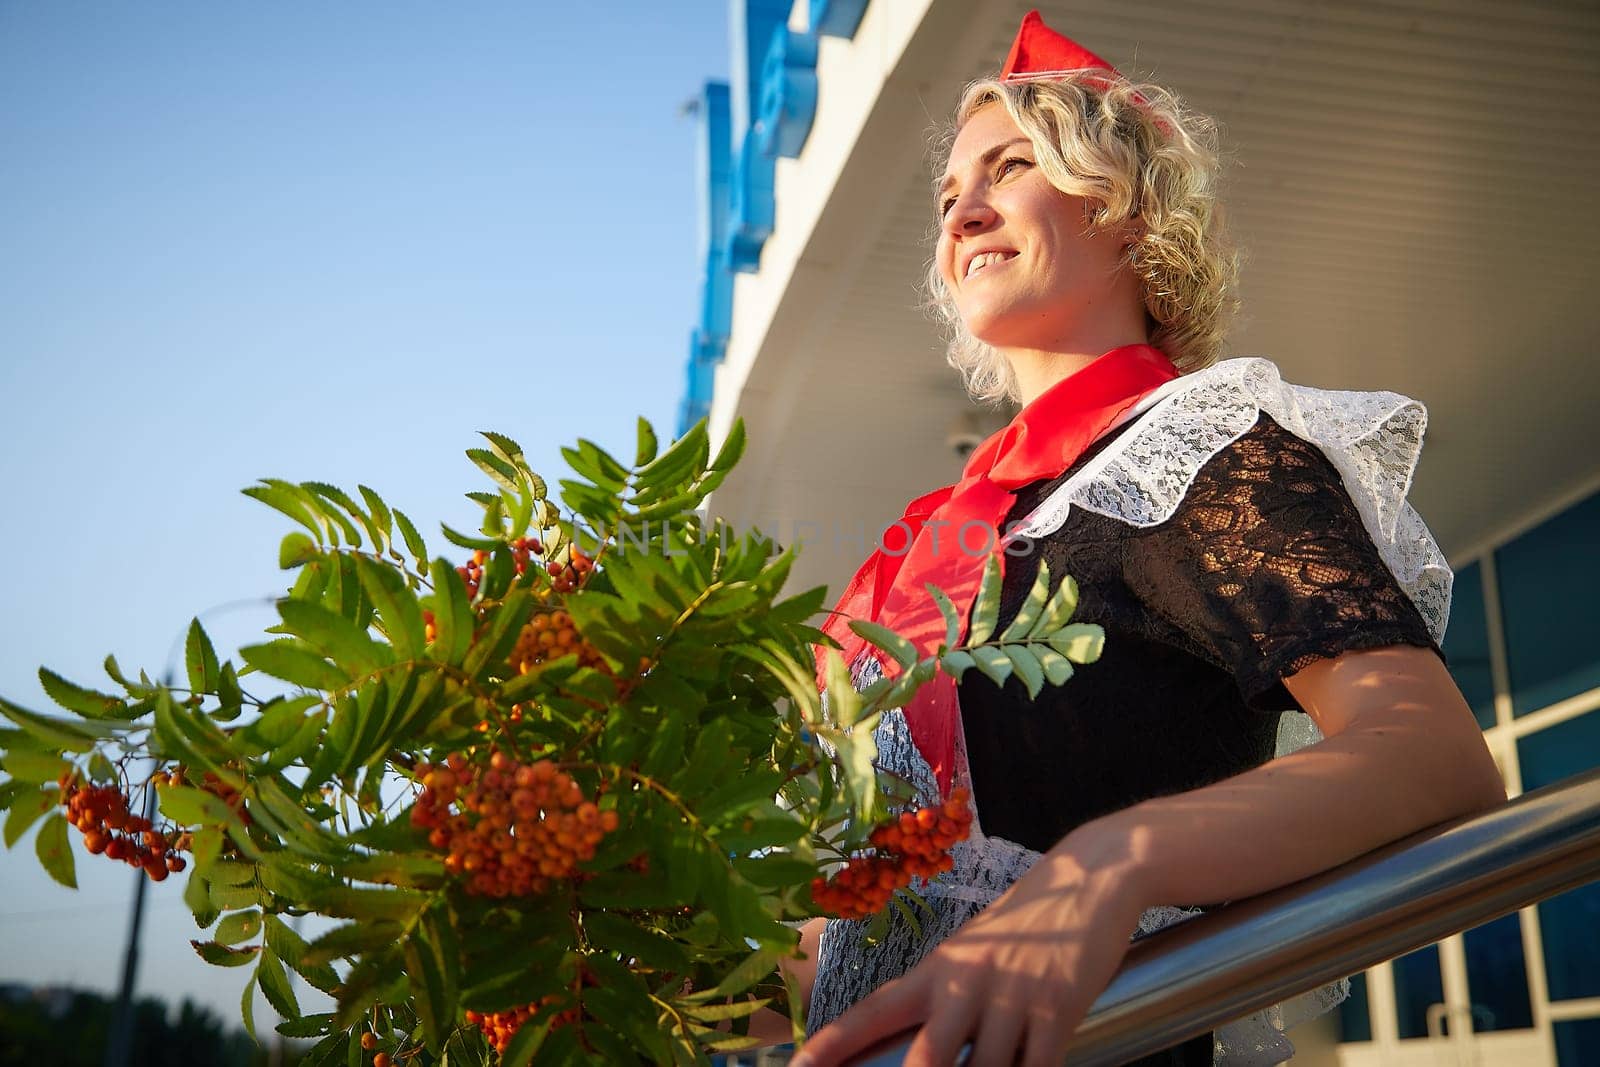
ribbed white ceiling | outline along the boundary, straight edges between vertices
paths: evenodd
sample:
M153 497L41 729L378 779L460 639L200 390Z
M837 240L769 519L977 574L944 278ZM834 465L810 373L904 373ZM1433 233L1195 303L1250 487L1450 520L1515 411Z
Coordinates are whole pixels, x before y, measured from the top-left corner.
M1431 409L1430 436L1413 498L1449 553L1465 552L1600 476L1600 377L1594 289L1600 264L1600 7L1600 3L1356 2L1100 3L1038 3L1048 21L1131 74L1167 84L1220 122L1230 166L1226 199L1236 238L1246 251L1244 316L1234 337L1233 354L1270 356L1293 381L1328 387L1391 389L1421 398ZM952 479L960 464L943 444L949 422L967 407L927 320L915 309L931 223L926 152L877 152L869 142L846 169L829 210L852 224L820 225L803 261L834 276L827 314L813 314L803 353L777 344L750 375L752 397L779 383L793 392L786 421L764 427L772 445L810 448L820 460L802 471L771 463L761 479L719 500L752 517L845 515L882 523L910 496ZM919 35L884 89L884 109L921 122L947 114L965 81L997 68L1029 3L945 1L936 29ZM838 583L851 554L814 553L808 577ZM940 57L963 53L988 57L969 69L953 69Z

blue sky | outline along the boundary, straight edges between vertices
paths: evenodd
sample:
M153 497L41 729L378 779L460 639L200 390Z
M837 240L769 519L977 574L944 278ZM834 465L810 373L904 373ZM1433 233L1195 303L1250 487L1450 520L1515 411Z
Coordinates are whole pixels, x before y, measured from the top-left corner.
M286 584L274 561L287 521L237 492L261 476L370 485L414 517L439 553L438 521L468 525L477 509L459 496L481 478L461 454L484 428L518 437L537 470L560 475L559 447L582 435L627 454L638 414L668 436L675 427L697 279L694 127L678 106L728 69L727 6L719 0L677 5L625 0L602 6L487 2L99 3L15 0L0 6L0 552L8 567L0 626L0 694L25 705L47 706L34 674L40 663L93 685L106 653L158 675L191 616L201 612L220 649L249 643L273 614L262 604ZM115 988L134 877L128 868L79 852L79 892L58 888L36 869L30 837L0 860L0 980ZM206 968L186 945L197 934L173 879L148 894L140 988L175 1002L188 995L234 1019L247 971Z

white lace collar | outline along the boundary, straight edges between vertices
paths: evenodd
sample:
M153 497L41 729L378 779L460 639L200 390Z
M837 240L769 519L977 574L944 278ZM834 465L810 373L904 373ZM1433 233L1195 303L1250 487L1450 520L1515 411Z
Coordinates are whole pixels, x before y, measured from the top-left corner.
M1422 443L1428 415L1420 402L1393 392L1325 390L1285 383L1274 364L1262 358L1236 358L1168 382L1143 400L1131 415L1134 425L1040 503L1017 531L1038 538L1058 530L1073 506L1144 528L1170 519L1205 463L1252 428L1264 411L1286 430L1319 447L1337 469L1385 563L1418 608L1435 640L1442 640L1449 613L1452 573L1426 526L1406 501Z

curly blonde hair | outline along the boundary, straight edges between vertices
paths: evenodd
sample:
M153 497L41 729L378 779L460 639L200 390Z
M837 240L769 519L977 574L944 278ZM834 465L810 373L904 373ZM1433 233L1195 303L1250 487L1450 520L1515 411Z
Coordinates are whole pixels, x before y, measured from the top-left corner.
M1056 189L1091 201L1090 226L1105 230L1136 220L1140 235L1123 260L1140 279L1152 345L1166 353L1182 373L1200 370L1217 360L1237 307L1238 254L1227 238L1217 191L1220 168L1216 124L1211 118L1188 108L1176 95L1157 85L1134 83L1101 70L1081 72L1063 79L1009 82L985 79L968 86L937 152L935 175L944 170L956 134L979 109L998 102L1033 144L1041 171ZM974 400L994 404L1020 401L1014 374L1003 354L969 334L934 261L927 270L928 305L948 333L948 357Z

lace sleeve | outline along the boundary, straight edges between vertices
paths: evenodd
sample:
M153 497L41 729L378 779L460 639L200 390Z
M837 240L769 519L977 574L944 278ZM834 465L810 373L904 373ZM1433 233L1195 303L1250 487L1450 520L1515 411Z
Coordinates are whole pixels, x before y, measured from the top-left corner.
M1317 660L1355 649L1405 644L1439 649L1420 613L1385 564L1333 465L1316 446L1294 436L1263 412L1255 426L1205 464L1170 520L1140 531L1126 543L1125 571L1133 594L1205 656L1231 672L1245 701L1259 710L1280 710L1297 706L1280 681Z

